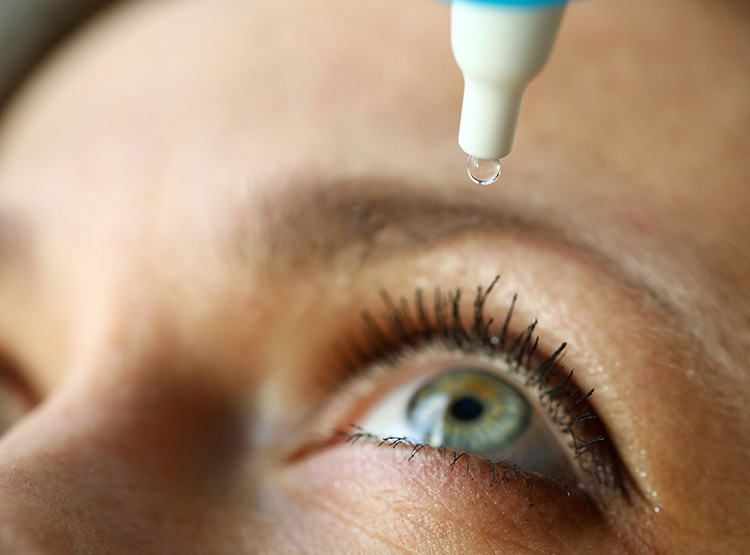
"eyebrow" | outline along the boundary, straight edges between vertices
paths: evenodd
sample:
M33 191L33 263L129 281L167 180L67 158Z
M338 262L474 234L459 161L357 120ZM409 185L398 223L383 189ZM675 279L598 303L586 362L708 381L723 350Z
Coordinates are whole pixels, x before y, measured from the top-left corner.
M475 236L483 232L512 234L535 238L544 244L571 252L586 262L604 265L624 284L650 298L672 315L681 316L683 312L667 298L644 281L628 273L619 262L595 245L574 236L566 229L522 206L507 200L488 202L478 194L422 188L403 182L361 178L339 180L285 189L258 200L261 206L245 207L249 213L238 221L251 222L253 240L247 241L248 229L241 229L239 243L246 259L255 266L279 275L343 261L354 267L386 258L414 254L469 234Z
M261 217L254 230L258 240L252 247L257 250L259 244L274 264L287 268L299 269L313 263L330 263L343 256L353 262L361 263L421 249L457 237L466 232L489 231L515 231L527 234L548 236L551 241L561 231L542 221L525 217L519 210L484 202L472 195L455 195L439 189L433 191L416 188L407 184L370 179L335 181L290 189L259 201L261 205L254 207L250 212Z

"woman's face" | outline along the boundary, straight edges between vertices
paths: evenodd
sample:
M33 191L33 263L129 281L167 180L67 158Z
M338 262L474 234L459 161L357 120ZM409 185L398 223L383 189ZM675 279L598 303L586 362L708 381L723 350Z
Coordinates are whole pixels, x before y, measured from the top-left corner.
M449 49L449 8L426 0L405 1L128 1L92 24L46 65L10 108L0 128L0 339L4 359L7 429L0 443L0 551L21 553L134 553L739 552L750 539L750 411L750 287L748 12L744 3L689 0L582 2L570 5L550 64L526 94L514 150L497 185L484 188L470 184L456 139L462 80Z

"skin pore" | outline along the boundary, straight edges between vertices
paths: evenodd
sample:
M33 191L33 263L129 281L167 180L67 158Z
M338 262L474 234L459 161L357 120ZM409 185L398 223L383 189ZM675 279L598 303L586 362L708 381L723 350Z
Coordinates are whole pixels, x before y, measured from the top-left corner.
M571 3L549 66L527 92L515 145L498 184L484 189L469 183L456 137L462 80L449 51L449 7L436 1L125 1L78 33L35 75L0 119L0 349L17 409L0 441L0 552L34 553L440 553L734 553L747 546L750 515L750 371L750 248L748 10L741 2L619 0ZM329 432L348 427L393 388L457 357L441 352L375 381L345 374L333 345L372 341L361 313L386 313L381 291L414 304L415 290L463 290L460 312L470 319L477 285L486 287L498 276L486 312L500 323L517 293L510 333L517 335L536 319L540 351L549 354L566 341L565 363L599 417L624 477L617 493L593 483L570 498L516 479L494 485L488 464L455 464L444 452L365 441L351 443Z

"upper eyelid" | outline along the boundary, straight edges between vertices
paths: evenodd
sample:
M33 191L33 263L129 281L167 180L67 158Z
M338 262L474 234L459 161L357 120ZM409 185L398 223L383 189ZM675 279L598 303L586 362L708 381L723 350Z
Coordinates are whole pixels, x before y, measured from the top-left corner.
M684 319L682 311L659 287L632 273L619 261L622 253L605 251L599 244L577 233L574 226L562 226L551 222L548 213L537 214L532 207L507 201L490 203L458 191L438 187L425 190L407 181L363 177L311 183L291 189L275 188L270 195L240 206L237 212L234 240L241 253L245 253L249 264L281 275L315 266L329 267L344 255L347 263L365 264L384 258L414 253L464 236L468 233L494 233L528 238L541 246L571 254L585 265L593 265L596 272L606 272L641 297L647 297L669 315Z
M658 323L659 333L676 344L698 346L703 353L713 352L708 335L699 333L694 318L689 317L676 301L668 283L657 279L655 284L624 262L625 255L612 256L591 237L573 233L574 227L564 228L550 223L548 215L535 213L532 208L510 202L488 203L456 191L446 191L440 188L426 190L408 182L365 178L310 183L293 189L275 189L271 196L259 199L261 217L247 218L247 205L240 210L235 242L246 255L248 264L262 268L271 283L282 282L301 271L324 272L328 270L358 273L369 268L377 270L382 262L453 252L457 241L464 247L478 244L480 251L515 256L508 248L519 248L541 262L560 264L560 268L591 288L603 288L608 294L592 301L615 299L627 302L641 323ZM489 245L502 245L498 251L488 251ZM524 262L525 271L533 267ZM492 236L501 241L489 241Z

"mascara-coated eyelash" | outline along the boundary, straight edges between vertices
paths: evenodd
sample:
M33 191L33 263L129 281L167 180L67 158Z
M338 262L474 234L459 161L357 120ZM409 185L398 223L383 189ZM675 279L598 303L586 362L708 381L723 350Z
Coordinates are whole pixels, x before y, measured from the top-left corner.
M379 319L368 311L363 311L364 335L359 341L352 339L337 349L348 373L359 374L375 366L395 368L407 355L435 345L457 350L464 354L477 354L499 362L525 386L537 392L539 401L561 433L568 437L570 447L582 470L607 487L621 486L615 456L605 438L604 426L590 408L588 401L594 390L582 392L573 381L574 370L568 370L561 362L566 346L564 342L549 355L543 356L536 333L537 321L533 322L519 333L513 335L511 321L517 298L516 294L499 329L494 319L486 314L487 299L498 281L498 275L486 289L478 287L473 303L471 322L467 325L462 314L462 294L459 288L443 293L439 288L435 289L432 306L426 303L423 291L417 288L412 304L402 296L397 304L387 292L380 292L386 311Z

